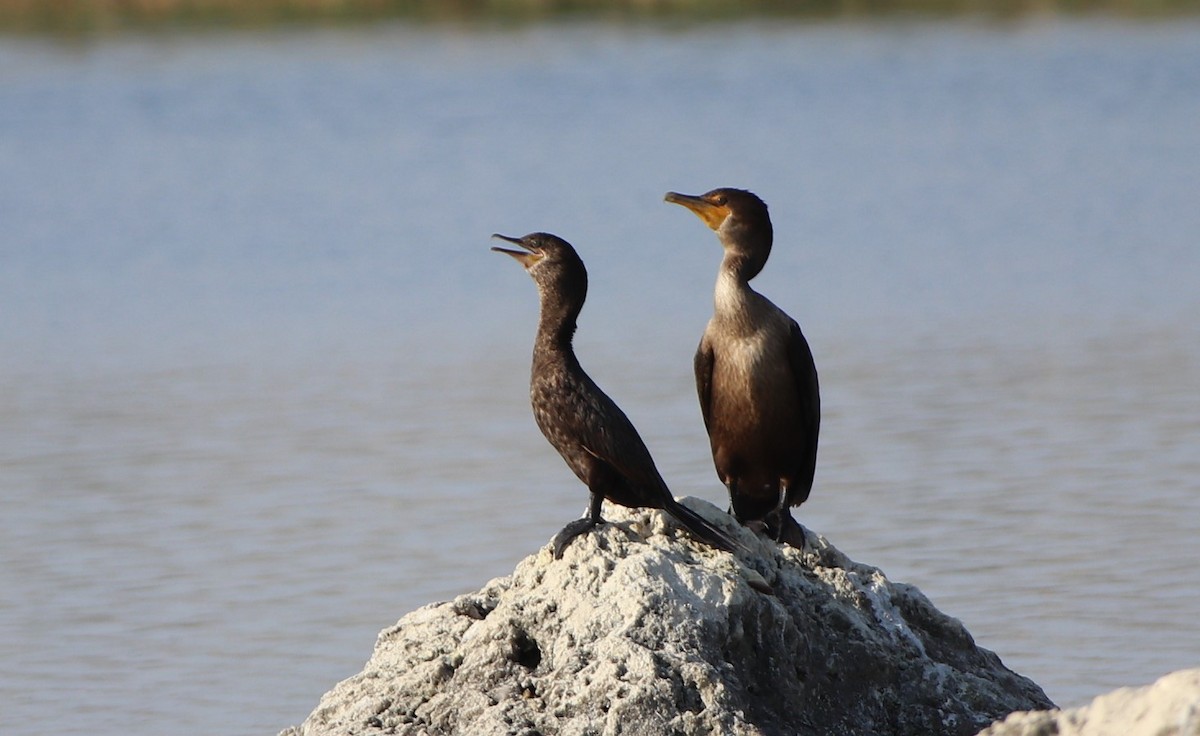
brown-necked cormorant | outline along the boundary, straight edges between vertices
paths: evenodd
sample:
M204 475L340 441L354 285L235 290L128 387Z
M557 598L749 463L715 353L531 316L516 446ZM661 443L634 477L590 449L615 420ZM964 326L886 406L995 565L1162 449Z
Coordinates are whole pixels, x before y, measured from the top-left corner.
M549 233L535 233L519 238L496 235L492 236L520 246L522 251L495 247L491 250L507 254L522 264L537 284L541 306L533 353L530 395L536 424L578 478L588 486L591 495L588 515L567 525L553 539L553 552L556 560L575 537L603 522L600 512L604 498L627 507L663 508L697 538L726 552L741 547L722 531L675 500L655 466L652 457L629 419L583 370L571 346L577 319L587 296L587 274L583 262L569 243Z
M804 531L793 519L789 509L807 500L814 480L820 418L820 404L817 372L811 350L796 321L748 285L766 263L772 247L773 231L766 204L751 192L722 187L699 196L666 193L665 201L687 207L716 232L724 251L715 289L715 308L694 358L697 391L718 477L729 489L733 511L740 522L762 522L776 538L799 548L804 542Z

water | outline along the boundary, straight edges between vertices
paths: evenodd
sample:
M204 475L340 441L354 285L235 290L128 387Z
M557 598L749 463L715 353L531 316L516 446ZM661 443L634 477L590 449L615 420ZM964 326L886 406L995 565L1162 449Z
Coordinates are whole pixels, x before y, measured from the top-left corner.
M529 278L489 249L488 234L552 230L575 242L589 266L593 287L576 342L584 364L636 422L674 491L721 503L693 393L689 361L710 309L718 245L693 215L660 202L664 191L747 185L772 204L778 242L759 287L804 324L821 370L825 414L817 486L798 516L853 557L916 585L1063 706L1200 663L1200 296L1200 207L1200 23L1146 23L1034 21L998 27L961 24L835 24L638 29L613 26L543 26L499 31L392 27L347 31L116 38L76 45L0 40L0 661L0 730L7 735L85 729L93 733L271 733L303 719L327 688L362 667L377 632L416 606L477 588L541 545L584 506L584 493L536 431L526 404L527 359L537 307Z

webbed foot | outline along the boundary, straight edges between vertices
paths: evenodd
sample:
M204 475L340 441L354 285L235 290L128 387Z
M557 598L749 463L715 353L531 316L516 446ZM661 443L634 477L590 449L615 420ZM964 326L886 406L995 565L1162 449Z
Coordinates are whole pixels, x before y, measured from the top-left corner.
M794 548L800 550L804 549L806 542L806 535L802 526L785 510L779 517L779 523L776 532L776 540L781 543L785 543Z
M762 520L755 523L761 524L765 532L778 543L784 543L797 549L803 549L806 542L806 535L803 528L791 515L787 509L776 509L770 513Z
M766 535L774 539L776 536L773 530L765 520L748 520L743 522L743 526L749 529L756 534Z
M584 517L571 522L564 527L552 540L553 559L560 559L567 546L577 537L586 533L596 526L603 523L603 519L595 519L588 517Z

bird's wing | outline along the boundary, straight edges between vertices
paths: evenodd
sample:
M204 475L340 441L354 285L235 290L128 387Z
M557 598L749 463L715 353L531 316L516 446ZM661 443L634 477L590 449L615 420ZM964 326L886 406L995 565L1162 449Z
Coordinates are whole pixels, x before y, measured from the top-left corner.
M634 486L649 489L665 488L665 484L656 468L652 457L635 427L622 410L589 378L590 390L584 391L586 410L578 416L588 415L589 419L576 425L577 437L582 447L588 454L607 465Z
M820 409L818 376L812 352L798 324L792 319L788 344L788 359L801 403L802 414L807 425L809 422L814 429L819 425Z
M711 431L710 421L712 386L712 377L714 362L714 353L711 343L707 340L707 333L701 340L694 357L694 370L698 397L705 426L707 431Z
M802 478L806 478L795 491L793 504L801 503L807 498L815 471L821 410L817 369L811 350L798 324L792 319L788 347L788 358L800 403L803 444L797 448L802 469Z

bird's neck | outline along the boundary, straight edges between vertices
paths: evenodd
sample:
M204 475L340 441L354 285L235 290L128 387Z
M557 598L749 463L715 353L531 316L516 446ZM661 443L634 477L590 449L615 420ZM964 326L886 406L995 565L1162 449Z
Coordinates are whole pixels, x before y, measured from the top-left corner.
M716 232L724 253L721 271L728 271L744 282L750 282L764 267L772 249L773 231L768 220L756 226L750 225L740 219L730 217L725 220Z
M736 268L722 268L719 273L714 293L714 314L713 319L717 328L724 334L730 336L749 336L760 330L767 315L773 308L770 302L750 286L743 272Z
M748 257L727 253L720 268L715 289L715 307L718 314L731 314L744 312L749 304L758 296L749 284L750 279L757 274L759 269L755 268Z
M535 355L573 355L572 341L576 328L580 307L556 302L543 302L535 342Z

